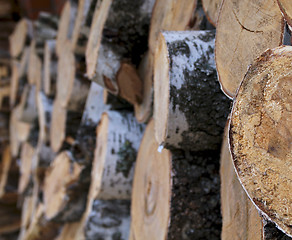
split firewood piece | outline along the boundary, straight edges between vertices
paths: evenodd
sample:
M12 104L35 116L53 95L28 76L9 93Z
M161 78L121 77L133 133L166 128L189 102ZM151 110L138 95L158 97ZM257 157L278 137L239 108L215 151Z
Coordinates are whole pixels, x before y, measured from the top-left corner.
M53 104L53 108L52 115L50 131L50 141L51 147L54 152L57 152L61 150L70 148L74 142L77 133L78 127L80 124L82 116L82 113L73 111L68 111L64 108L61 105L58 100L55 100Z
M215 49L216 53L216 64L219 78L222 88L226 95L232 98L234 97L248 67L253 61L259 55L268 48L273 48L281 45L283 36L284 24L283 18L276 1L274 0L263 1L245 0L235 1L223 1L217 24L216 45ZM228 24L228 28L226 28L226 24Z
M137 123L132 113L119 112L115 111L108 111L102 115L100 123L97 128L96 148L94 156L94 160L92 170L92 178L91 182L93 186L90 194L97 199L130 199L131 194L133 170L137 151L139 147L143 132L144 126Z
M69 47L63 46L62 53L59 57L58 65L57 80L57 98L59 102L62 107L72 111L83 111L83 110L89 90L90 86L90 82L84 77L76 71L76 65L78 64L75 58L73 51Z
M233 105L229 136L232 156L236 170L242 184L250 198L266 217L274 222L283 231L288 235L292 237L292 216L291 167L291 159L292 155L291 144L292 135L291 130L292 125L291 121L292 117L291 112L292 103L291 96L291 70L292 50L292 46L285 46L266 51L252 64L246 74L238 91L236 99Z
M96 128L99 122L104 111L109 110L110 106L105 104L104 103L104 90L101 86L94 82L91 82L91 84L84 111L82 117L82 118L73 147L72 148L72 153L76 161L83 164L88 166L92 164L94 154L94 150L96 146Z
M65 45L70 44L74 28L75 22L78 6L78 1L71 0L67 0L63 7L59 24L59 26L56 41L56 52L59 58L61 56L63 51L61 50L63 49Z
M19 120L21 111L20 105L17 105L12 111L10 116L9 127L9 133L11 148L11 152L13 157L17 157L18 156L20 144L28 139L30 132L31 128L31 124L29 123L22 122Z
M31 195L26 195L22 205L21 220L21 227L18 240L19 239L23 239L28 228L29 228L32 211L32 205L33 203L32 199L33 199Z
M21 222L21 215L20 211L17 207L17 201L18 195L14 193L6 193L0 200L0 213L1 217L0 222L0 235L5 234L11 233L19 230Z
M165 149L160 150L154 136L154 122L150 121L147 126L138 154L133 183L131 218L132 219L131 228L132 239L155 239L159 240L170 239L219 239L221 231L220 194L219 163L219 155L218 151L212 151L196 153L190 152L176 151L172 153Z
M39 56L37 55L36 50L36 44L35 40L32 40L31 43L30 47L30 51L28 67L28 83L31 85L36 85L38 90L42 89L41 88L42 70L42 62Z
M54 160L51 165L46 174L44 185L44 196L45 210L46 218L51 221L60 222L70 222L79 220L85 210L89 183L85 184L86 180L85 167L74 162L72 155L69 151L64 151L59 154Z
M37 211L30 225L22 239L25 240L51 240L55 238L58 235L60 227L60 224L48 221L45 216L45 208L43 204L39 204L37 210Z
M230 102L221 91L217 78L214 57L214 31L191 31L186 32L164 32L160 35L159 46L155 55L154 78L154 107L156 138L159 144L169 148L178 148L196 151L211 149L215 150L220 146L226 119L228 115Z
M76 18L73 32L71 41L72 43L72 48L75 54L84 58L85 56L86 47L90 31L90 27L92 22L93 14L94 14L95 6L98 0L80 0L78 3L77 15Z
M129 239L130 223L130 200L97 200L97 199L93 201L90 212L87 219L84 229L84 238L75 238L76 240L79 239Z
M229 150L228 139L228 123L225 129L221 152L220 168L221 186L221 198L222 220L222 232L221 239L228 240L232 240L236 237L237 239L256 240L263 240L263 232L262 219L260 216L258 211L252 202L248 197L237 177L232 161L231 154Z
M181 2L176 1L172 0L156 0L153 10L151 20L149 35L149 51L144 57L140 64L139 69L139 75L143 83L142 87L143 91L142 95L143 97L141 102L135 104L135 116L139 122L147 122L150 118L153 112L152 108L153 104L153 75L154 55L158 40L159 33L164 30L173 30L177 31L181 30L185 30L189 28L189 25L192 21L193 14L195 10L197 4L197 0L188 0Z
M21 54L25 46L25 45L29 44L29 42L32 37L32 31L33 27L32 26L32 22L26 19L21 19L17 24L14 31L9 38L10 45L9 43L10 51L10 55L14 58L18 58Z
M80 230L80 227L81 221L77 222L74 222L65 224L62 229L60 233L56 239L54 240L83 240L80 238L78 239L76 238L78 230Z
M289 24L290 28L292 27L292 9L291 4L288 3L291 3L287 0L277 0L278 4L283 15L288 24Z
M17 187L19 176L19 169L17 165L16 160L12 158L11 154L11 150L9 145L7 145L3 148L5 149L1 149L2 154L2 158L0 166L1 167L0 174L0 199L6 195L4 194L11 193L16 193L17 191Z
M23 122L30 123L32 124L37 118L38 113L37 112L36 92L36 86L34 85L26 85L23 90L21 98L20 105L21 113L20 111L19 121Z
M20 156L20 175L18 189L18 193L21 194L25 193L27 190L32 180L31 175L32 177L32 166L33 158L35 157L36 149L27 142L26 142L22 144Z
M127 100L133 102L137 102L141 101L141 81L136 72L135 66L137 66L141 60L141 57L147 49L148 30L153 6L155 1L151 0L144 1L128 2L125 0L116 1L109 0L105 1L98 1L91 26L91 30L87 46L86 53L87 76L101 85L114 94L118 94L120 92L119 88L122 84L125 91L121 91L122 94L127 96ZM130 92L135 90L136 87L137 89L134 93ZM127 81L123 78L129 79ZM126 85L123 83L126 81ZM129 93L127 90L129 87Z
M48 40L45 42L44 51L44 58L43 63L44 61L44 66L43 83L44 89L43 89L46 95L49 96L54 97L56 92L57 72L57 58L55 50L56 42L55 40Z
M217 21L221 4L223 0L203 0L202 3L203 8L207 18L211 24L212 23L215 27L217 22Z

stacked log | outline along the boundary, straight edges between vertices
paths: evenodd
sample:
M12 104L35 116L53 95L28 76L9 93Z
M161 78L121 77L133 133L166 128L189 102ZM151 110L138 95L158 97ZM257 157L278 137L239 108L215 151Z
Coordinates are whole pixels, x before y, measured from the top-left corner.
M36 21L20 20L9 39L11 60L0 62L0 210L0 239L34 240L41 239L73 240L118 239L144 240L189 239L291 239L291 144L291 90L290 78L292 49L288 46L262 51L290 42L291 15L289 5L286 0L252 1L188 0L184 1L162 0L130 1L126 0L67 0L60 18L42 12ZM283 16L287 22L285 42L283 38L284 26ZM231 111L231 100L227 98L233 98L233 107Z

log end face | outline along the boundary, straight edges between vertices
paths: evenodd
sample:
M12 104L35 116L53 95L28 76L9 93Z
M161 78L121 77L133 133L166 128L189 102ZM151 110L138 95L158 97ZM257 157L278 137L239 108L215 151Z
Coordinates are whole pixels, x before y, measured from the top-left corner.
M155 53L154 66L154 113L155 131L155 135L156 139L159 144L163 144L167 136L168 119L169 111L170 84L169 75L169 64L168 51L165 38L161 32L159 38L159 43Z
M292 208L291 180L292 136L292 112L292 84L291 68L292 52L292 47L280 47L273 50L268 50L260 57L256 61L249 69L239 89L236 101L233 107L229 134L233 160L240 179L250 197L260 210L279 226L284 232L292 236Z

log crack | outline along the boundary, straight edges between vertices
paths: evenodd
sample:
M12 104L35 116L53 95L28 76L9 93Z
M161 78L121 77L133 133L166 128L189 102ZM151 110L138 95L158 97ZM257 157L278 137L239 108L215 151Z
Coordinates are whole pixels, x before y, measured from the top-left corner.
M249 32L254 33L263 33L263 31L256 30L252 30L244 26L239 20L237 15L234 10L233 8L232 11L236 20L238 23L242 28L243 29Z

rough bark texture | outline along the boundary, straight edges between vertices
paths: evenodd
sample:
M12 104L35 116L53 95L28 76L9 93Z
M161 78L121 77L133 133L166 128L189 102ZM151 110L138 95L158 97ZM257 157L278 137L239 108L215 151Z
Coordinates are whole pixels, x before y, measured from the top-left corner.
M175 148L185 149L196 151L211 149L218 149L221 143L222 135L229 109L230 102L221 91L217 78L214 57L214 37L215 33L212 31L194 31L192 32L165 32L161 34L160 45L155 56L154 83L155 97L154 110L156 134L156 138L159 143L170 149Z
M238 91L236 100L233 105L229 136L230 137L231 151L235 167L241 182L251 199L266 217L276 223L277 226L290 236L292 236L292 220L291 209L292 205L291 180L291 159L292 155L291 146L291 74L292 46L284 46L271 50L269 49L258 58L250 67Z
M283 18L275 0L261 1L263 0L241 0L232 1L224 0L221 9L217 24L216 47L216 64L220 82L225 93L230 97L234 97L239 86L246 72L248 67L253 61L257 57L268 48L273 48L281 45L282 41L284 25Z

